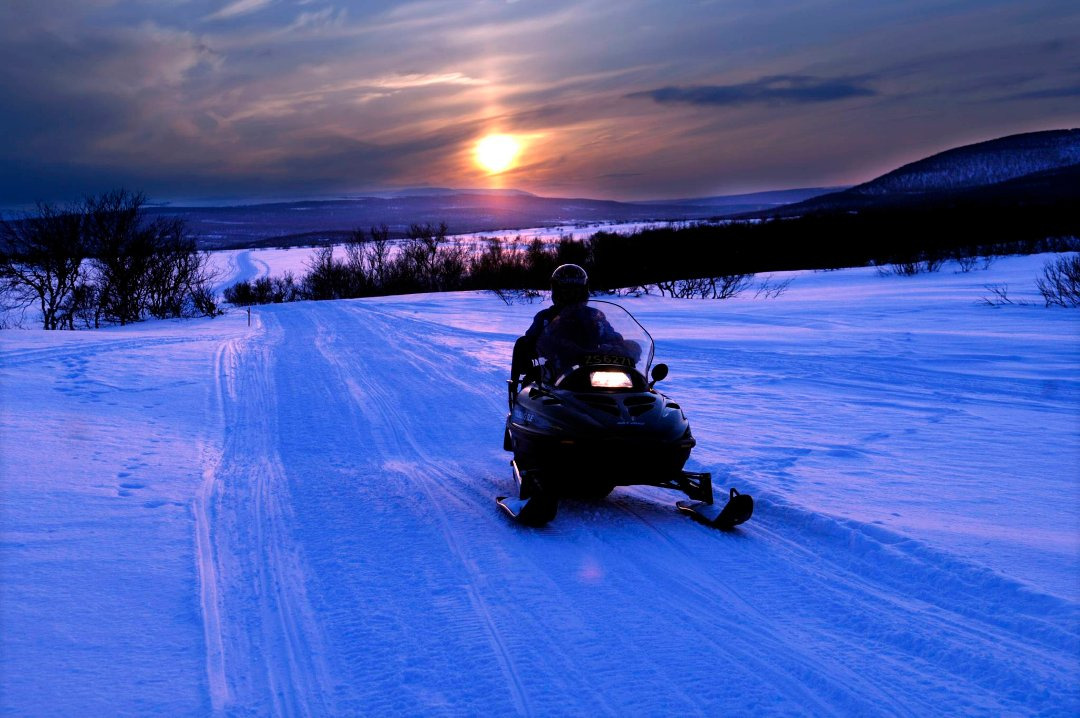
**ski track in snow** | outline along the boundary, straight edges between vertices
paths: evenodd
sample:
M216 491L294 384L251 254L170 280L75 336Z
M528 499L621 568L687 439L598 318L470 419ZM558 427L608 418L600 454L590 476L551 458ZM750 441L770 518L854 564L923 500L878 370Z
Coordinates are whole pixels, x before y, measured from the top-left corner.
M756 516L736 532L722 533L696 524L674 510L675 494L647 487L619 488L604 502L564 501L556 521L539 531L511 525L492 500L512 488L507 454L501 450L505 364L518 326L535 308L484 324L482 311L499 312L494 300L467 299L475 326L462 329L455 302L431 297L256 307L252 329L233 317L130 337L121 332L68 334L55 344L5 347L0 358L3 373L44 366L65 401L90 402L117 389L104 367L117 356L135 352L168 390L168 360L155 369L153 356L209 345L202 409L207 429L196 437L189 523L199 625L174 624L175 642L201 645L204 675L191 680L204 694L182 704L220 715L970 715L1075 715L1080 709L1080 611L1074 595L1054 595L912 533L903 522L877 522L874 492L925 490L919 510L934 511L933 481L909 483L919 464L881 478L844 473L845 462L889 466L897 452L926 446L931 467L959 424L976 436L983 414L996 421L999 408L1043 418L1033 431L1045 433L1076 417L1076 386L1026 366L1020 378L966 370L970 363L1022 362L992 344L970 357L925 355L905 334L882 326L873 357L842 351L853 335L826 331L827 317L798 319L822 333L829 346L747 351L688 333L659 342L684 383L670 392L686 407L702 445L694 454L700 467L713 472L718 495L732 484L756 495ZM0 709L17 714L71 714L78 698L40 703L50 685L77 679L62 660L18 681L0 680ZM814 479L817 458L822 456L864 517L831 511ZM119 713L163 709L134 684L107 688ZM808 433L806 422L858 423L882 415L855 439L842 431ZM236 253L231 282L257 272L248 253ZM0 614L7 626L21 627L17 600ZM22 388L15 400L28 412L39 400ZM656 304L655 312L683 312L688 305ZM760 418L770 401L777 415Z

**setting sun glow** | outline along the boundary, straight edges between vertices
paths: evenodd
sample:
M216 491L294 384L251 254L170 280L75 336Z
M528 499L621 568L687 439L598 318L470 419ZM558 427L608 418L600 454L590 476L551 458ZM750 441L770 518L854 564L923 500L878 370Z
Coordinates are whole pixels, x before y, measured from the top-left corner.
M478 164L491 174L498 174L510 168L521 151L521 143L514 136L500 134L486 136L478 141L475 148L475 157Z

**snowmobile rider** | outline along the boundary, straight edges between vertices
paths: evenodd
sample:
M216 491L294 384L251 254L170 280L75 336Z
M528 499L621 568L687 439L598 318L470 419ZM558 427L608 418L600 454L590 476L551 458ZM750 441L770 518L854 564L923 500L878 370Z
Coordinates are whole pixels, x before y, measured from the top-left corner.
M563 264L554 271L551 278L551 292L552 306L539 311L528 329L515 345L512 372L515 379L522 374L533 375L532 359L541 355L554 365L548 368L556 377L586 353L607 353L625 357L635 364L640 356L641 349L636 342L627 341L614 329L600 310L587 305L589 294L588 276L584 269L574 264Z

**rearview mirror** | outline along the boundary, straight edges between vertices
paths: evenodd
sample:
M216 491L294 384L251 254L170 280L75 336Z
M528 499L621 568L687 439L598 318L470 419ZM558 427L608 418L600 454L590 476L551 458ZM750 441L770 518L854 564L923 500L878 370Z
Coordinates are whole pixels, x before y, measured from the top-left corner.
M664 379L668 374L669 369L666 364L660 363L653 367L651 374L653 384Z

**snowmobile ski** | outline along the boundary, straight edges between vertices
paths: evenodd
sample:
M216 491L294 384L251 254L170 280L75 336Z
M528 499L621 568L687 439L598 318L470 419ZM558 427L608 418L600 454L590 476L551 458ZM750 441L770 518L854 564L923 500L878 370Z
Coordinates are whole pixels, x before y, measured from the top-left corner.
M715 504L682 500L676 502L677 508L703 523L718 529L729 530L749 519L753 512L753 499L748 495L740 493L733 487L730 491L730 497L725 506L721 507Z
M497 497L497 504L514 520L525 525L536 527L542 527L556 517L558 505L558 500L550 495L538 493L526 499L522 499L504 496Z

